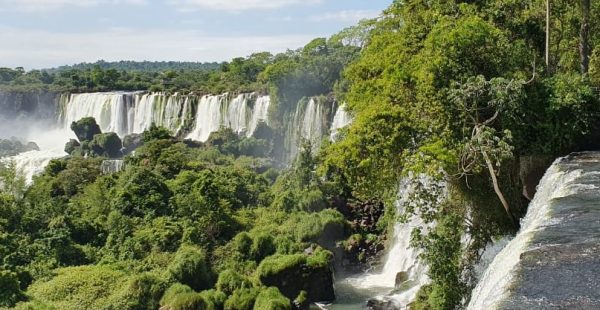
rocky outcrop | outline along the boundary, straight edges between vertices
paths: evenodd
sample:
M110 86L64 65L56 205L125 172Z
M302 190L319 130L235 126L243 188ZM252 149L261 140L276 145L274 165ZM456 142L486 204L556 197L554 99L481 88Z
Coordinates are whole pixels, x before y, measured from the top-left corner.
M322 250L317 250L311 255L300 254L290 255L275 255L268 257L262 261L257 271L258 277L263 285L268 286L275 286L280 290L282 294L291 300L295 300L305 290L307 302L320 302L333 301L335 297L333 281L333 273L330 265L331 257Z
M96 121L93 117L86 117L72 123L70 127L77 137L80 142L87 142L92 141L95 135L102 133L100 128Z
M20 153L31 151L38 151L39 149L36 143L32 142L24 143L14 137L10 139L0 139L0 157L14 156Z

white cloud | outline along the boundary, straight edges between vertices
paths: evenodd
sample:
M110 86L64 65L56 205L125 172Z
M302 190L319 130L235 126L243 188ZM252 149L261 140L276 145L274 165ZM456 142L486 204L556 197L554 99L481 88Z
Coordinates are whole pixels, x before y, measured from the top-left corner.
M147 4L146 0L0 0L0 11L23 11L30 12L54 10L66 7L91 7L103 4L129 4L136 5Z
M275 9L292 5L304 4L315 4L322 3L324 0L169 0L168 2L175 6L182 11L192 11L200 9L204 9L220 11L224 11L237 12L249 10L271 9Z
M45 68L82 62L93 62L100 59L109 61L124 60L142 60L159 61L164 60L187 61L223 61L261 51L281 52L289 48L296 48L302 46L318 35L244 36L217 37L190 31L172 31L158 30L136 31L125 29L115 29L97 32L81 33L57 33L45 31L33 31L0 27L0 40L3 44L0 50L0 67L11 67L22 66L29 69L34 68Z
M337 22L350 23L354 23L367 18L372 18L377 17L380 13L380 11L372 10L342 10L344 11L326 13L317 15L310 16L308 21L317 22L332 21Z

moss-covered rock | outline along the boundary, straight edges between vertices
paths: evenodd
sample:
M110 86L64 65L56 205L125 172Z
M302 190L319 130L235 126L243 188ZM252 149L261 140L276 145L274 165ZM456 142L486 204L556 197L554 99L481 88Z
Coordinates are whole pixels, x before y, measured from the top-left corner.
M70 127L76 135L80 142L88 141L92 141L95 135L101 134L101 130L95 119L92 117L87 117L81 119L78 121L72 123Z
M309 256L303 254L283 255L278 254L268 257L262 261L257 271L258 278L264 285L278 287L281 293L291 300L297 297L302 291L306 291L308 302L329 301L335 300L335 296L333 286L333 274L330 266L331 258L331 252L319 249Z
M91 141L90 146L94 154L98 156L103 156L111 158L118 158L122 156L122 151L121 153L122 145L122 141L116 133L111 132L109 133L103 133L95 135Z

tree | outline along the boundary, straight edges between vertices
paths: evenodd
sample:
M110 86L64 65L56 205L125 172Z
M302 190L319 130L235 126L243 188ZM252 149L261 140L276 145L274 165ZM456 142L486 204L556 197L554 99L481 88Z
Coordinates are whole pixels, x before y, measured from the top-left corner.
M495 78L488 81L482 76L468 79L466 83L456 85L450 92L450 99L460 109L462 121L465 126L465 130L472 133L464 144L461 156L461 173L465 176L478 172L483 167L487 170L492 180L494 190L509 217L515 221L508 203L502 192L497 177L502 162L512 157L513 146L511 145L512 135L508 129L500 132L493 127L493 123L500 117L511 117L523 98L523 83L518 81Z
M591 52L590 35L590 10L591 6L590 4L590 0L581 0L582 17L580 33L580 44L579 49L581 61L581 74L587 74L589 70L590 56Z

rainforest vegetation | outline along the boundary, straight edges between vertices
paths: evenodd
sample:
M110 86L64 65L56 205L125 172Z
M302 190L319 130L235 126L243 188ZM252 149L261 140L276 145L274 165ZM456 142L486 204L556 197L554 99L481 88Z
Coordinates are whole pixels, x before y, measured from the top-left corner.
M306 309L308 303L332 298L332 269L341 256L352 256L351 246L361 242L380 247L391 224L419 215L429 228L413 230L413 246L421 248L431 282L422 289L410 309L456 309L468 301L473 284L472 268L483 248L494 237L515 232L528 202L522 195L523 180L519 176L522 158L551 158L574 151L598 148L600 136L600 2L553 0L549 16L544 0L436 1L410 0L396 1L376 20L367 20L332 37L315 39L303 48L276 55L258 53L210 68L151 71L83 66L54 71L0 69L1 91L81 92L115 90L137 90L210 93L253 91L269 93L280 116L305 96L332 96L347 105L355 120L333 142L325 141L317 153L306 143L292 166L284 169L273 160L271 135L243 138L226 129L213 133L205 144L177 139L158 126L144 133L135 154L125 155L125 171L103 175L100 170L103 152L83 157L81 152L51 162L29 188L10 163L2 169L0 187L0 307L23 309L228 309ZM401 178L423 174L446 182L446 189L421 191L419 202L405 206L403 214L395 214L393 205ZM385 213L372 228L352 225L353 215L348 206L360 204L384 205ZM447 197L440 203L435 195L444 192ZM353 260L360 264L366 257L357 254ZM470 234L469 243L461 242L463 235Z

